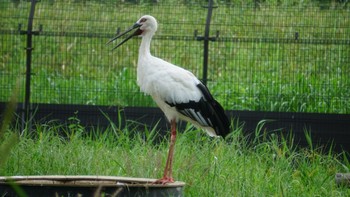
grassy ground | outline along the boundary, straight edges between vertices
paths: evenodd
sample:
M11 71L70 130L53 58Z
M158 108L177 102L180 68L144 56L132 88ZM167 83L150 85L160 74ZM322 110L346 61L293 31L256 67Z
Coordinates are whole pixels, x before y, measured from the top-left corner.
M231 4L220 4L214 9L210 36L219 31L218 41L210 43L208 86L225 109L334 113L349 113L350 83L349 77L350 49L348 44L350 32L349 7L341 4L331 4L327 7L322 7L311 1L268 1L252 7L252 2L235 1ZM123 30L130 26L142 15L146 13L151 14L158 18L160 25L152 46L153 54L190 70L201 79L202 74L203 42L198 42L194 36L195 29L202 36L207 12L197 1L163 2L156 4L148 4L143 1L139 4L89 1L44 1L38 2L34 22L35 31L42 25L43 31L33 39L33 68L31 102L42 103L141 106L155 106L150 98L140 93L136 83L135 68L139 42L138 38L129 42L116 51L109 51L111 46L104 46L108 39L113 36L116 28ZM0 62L0 100L6 102L17 78L22 78L25 71L25 36L17 34L18 24L22 24L22 29L26 29L26 23L29 12L29 2L21 1L17 6L9 2L0 4L1 27ZM20 102L23 100L24 81L21 82ZM298 32L298 41L294 39Z
M185 196L350 196L350 190L342 186L338 187L335 183L334 177L336 172L349 172L350 162L341 154L337 154L314 147L299 149L293 143L292 137L278 138L272 135L263 137L264 132L257 128L256 132L261 138L257 138L250 143L243 136L240 128L236 127L233 133L226 141L218 139L211 139L201 132L189 128L179 134L176 146L174 166L174 179L186 182ZM18 175L103 175L136 177L157 178L161 177L167 154L168 140L164 139L159 143L155 143L156 137L156 131L148 131L140 132L134 129L131 123L126 129L121 130L112 126L104 131L97 129L87 134L82 126L77 122L65 126L52 123L36 125L33 133L29 134L25 132L5 155L3 151L1 157L8 156L6 161L2 160L0 164L0 174L5 176ZM12 138L13 131L5 134L2 138L0 146Z
M248 138L243 135L241 126L238 121L232 121L233 132L224 140L211 138L202 132L189 127L183 131L179 132L175 149L174 170L174 179L186 182L185 196L350 196L350 190L343 186L337 186L334 179L337 172L349 172L350 164L348 153L337 153L312 145L311 139L306 135L310 147L300 148L293 141L293 136L278 136L263 130L264 120L258 124L253 137ZM31 130L21 130L9 126L12 119L16 104L17 92L15 92L3 115L0 130L0 176L29 175L96 175L158 178L162 175L169 145L167 137L160 140L157 129L140 131L140 127L134 122L128 122L124 129L111 122L110 127L104 129L96 128L87 130L80 124L80 120L75 117L71 117L66 125L52 121L33 125Z

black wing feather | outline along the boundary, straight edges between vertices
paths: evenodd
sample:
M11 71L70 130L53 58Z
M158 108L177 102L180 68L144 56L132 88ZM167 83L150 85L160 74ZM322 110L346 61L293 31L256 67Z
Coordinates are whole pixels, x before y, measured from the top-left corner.
M200 83L197 86L204 96L198 101L190 101L186 103L166 103L172 107L175 107L180 113L186 116L199 123L199 125L212 127L215 130L216 134L225 137L230 131L230 123L227 117L223 108L212 96L208 89L204 84Z

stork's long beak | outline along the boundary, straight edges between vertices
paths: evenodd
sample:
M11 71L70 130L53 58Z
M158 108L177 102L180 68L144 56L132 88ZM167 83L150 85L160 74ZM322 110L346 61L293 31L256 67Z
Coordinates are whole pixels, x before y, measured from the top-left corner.
M110 44L110 43L124 35L133 30L140 27L142 25L138 23L135 23L134 25L127 30L123 32L115 37L111 39L106 43L107 45ZM141 31L143 30L137 29L135 32L127 37L121 42L113 48L111 49L113 50L117 48L123 44L131 38L135 36L139 35L143 32Z

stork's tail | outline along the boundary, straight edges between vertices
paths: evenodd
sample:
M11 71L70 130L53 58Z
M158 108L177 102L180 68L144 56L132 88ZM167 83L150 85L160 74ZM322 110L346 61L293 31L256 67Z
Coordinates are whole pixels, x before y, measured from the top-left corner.
M225 138L230 132L230 122L227 116L226 115L224 110L220 103L215 100L211 94L208 89L204 84L201 83L197 85L203 94L206 100L205 104L208 112L207 118L209 119L212 124L211 125L215 131L217 135L219 135Z
M223 107L213 98L208 89L204 84L200 83L197 86L200 90L202 92L203 96L199 101L195 101L191 100L185 103L176 103L166 102L169 106L174 107L183 115L189 119L193 123L201 128L207 130L208 134L212 136L218 135L225 138L229 134L230 130L230 122L224 111Z

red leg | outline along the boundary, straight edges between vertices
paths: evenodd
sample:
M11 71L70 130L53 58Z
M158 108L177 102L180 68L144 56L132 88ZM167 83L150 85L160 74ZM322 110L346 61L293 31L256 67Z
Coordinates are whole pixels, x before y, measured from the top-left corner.
M171 120L171 132L170 145L168 153L168 155L164 172L163 178L160 179L155 182L155 184L163 184L170 183L174 182L172 175L172 168L173 160L174 148L176 140L176 122L175 120Z

